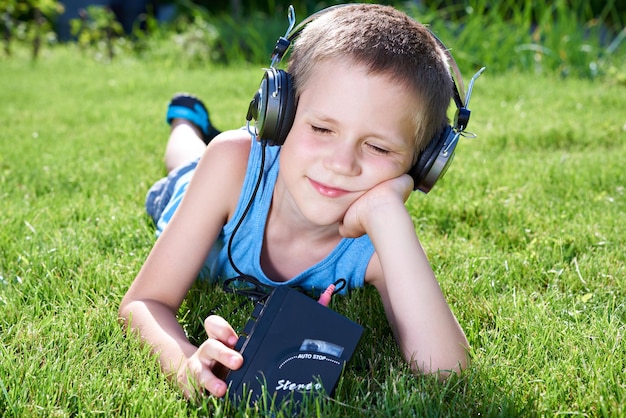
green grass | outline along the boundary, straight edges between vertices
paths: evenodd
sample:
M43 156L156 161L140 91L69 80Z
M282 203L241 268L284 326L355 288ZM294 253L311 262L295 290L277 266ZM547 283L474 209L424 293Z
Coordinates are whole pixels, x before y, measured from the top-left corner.
M306 415L337 416L624 416L626 412L626 278L625 235L626 87L606 79L593 81L526 74L496 75L486 72L475 86L470 127L480 136L463 141L449 174L428 196L414 194L408 203L419 233L445 293L468 336L473 364L462 377L441 384L430 378L411 376L397 352L377 296L370 288L333 302L334 308L365 325L365 335L332 400L310 402ZM0 62L3 98L0 102L0 341L0 416L228 416L246 413L221 400L208 398L196 403L186 402L162 376L154 359L132 339L125 338L116 320L118 304L153 243L153 231L143 212L143 197L150 184L163 174L161 159L168 130L163 118L167 101L175 91L192 91L207 100L217 127L239 127L243 122L247 105L262 75L259 67L182 69L124 57L103 65L67 47L46 50L35 64L23 53ZM233 313L240 301L210 286L198 285L181 310L181 318L193 338L202 339L201 318L214 308L241 326L252 305Z

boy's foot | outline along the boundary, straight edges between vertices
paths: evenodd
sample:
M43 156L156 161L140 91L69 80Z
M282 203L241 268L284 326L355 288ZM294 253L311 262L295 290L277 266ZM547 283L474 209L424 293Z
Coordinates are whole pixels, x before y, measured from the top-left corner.
M171 100L168 107L166 118L167 123L171 125L173 119L179 118L187 120L196 126L202 133L203 137L203 141L207 144L216 136L221 132L211 124L208 111L206 107L201 100L187 93L178 93Z

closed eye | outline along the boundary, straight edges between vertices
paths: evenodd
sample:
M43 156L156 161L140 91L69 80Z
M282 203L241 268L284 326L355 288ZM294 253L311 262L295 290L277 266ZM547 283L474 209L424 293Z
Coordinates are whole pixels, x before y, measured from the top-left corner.
M384 149L372 144L367 144L367 148L368 147L373 151L378 154L385 155L390 153L391 152L385 149Z
M311 128L315 133L326 134L330 133L331 131L325 128L319 127L320 126L311 125Z

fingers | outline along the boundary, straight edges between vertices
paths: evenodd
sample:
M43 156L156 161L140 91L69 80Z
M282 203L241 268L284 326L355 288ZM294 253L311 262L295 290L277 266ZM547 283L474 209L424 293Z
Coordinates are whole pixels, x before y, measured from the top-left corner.
M235 370L242 366L243 360L241 354L231 348L226 346L220 341L216 339L207 339L196 351L181 367L178 374L178 380L184 391L186 396L189 398L193 389L209 391L214 396L221 397L225 395L227 390L227 384L220 378L223 374L219 372L224 368Z
M243 358L240 353L233 349L238 339L237 335L230 325L222 318L218 316L210 316L205 321L205 328L209 338L181 365L177 377L186 397L190 398L199 391L206 390L216 397L223 397L227 391L227 383L222 379L226 374L227 369L236 370L243 364Z
M191 398L195 395L201 393L206 390L215 396L220 397L225 396L227 389L227 384L216 376L211 369L198 355L194 355L187 361L185 366L179 371L178 378L179 382L183 388L186 397Z
M216 365L215 363L218 363L232 370L235 370L239 368L243 362L243 358L240 353L225 345L220 341L216 339L209 339L201 345L195 355L197 355L204 364L214 369Z
M393 187L402 198L403 202L406 202L408 198L413 190L414 184L413 178L407 174L405 174L397 178L391 180Z
M222 317L215 315L211 315L205 319L204 326L209 339L216 339L231 348L233 348L238 340L238 336L228 322Z
M380 218L383 213L390 208L403 207L413 190L413 180L411 176L404 174L401 176L382 182L366 192L354 202L348 209L339 227L339 232L343 237L350 238L355 238L367 233L369 221L372 217Z

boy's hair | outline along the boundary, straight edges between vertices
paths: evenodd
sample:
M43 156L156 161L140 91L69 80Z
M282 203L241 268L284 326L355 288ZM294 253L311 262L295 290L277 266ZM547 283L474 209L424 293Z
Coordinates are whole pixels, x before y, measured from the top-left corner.
M293 44L288 69L294 80L296 99L305 87L316 65L326 60L341 59L365 67L369 73L386 76L412 90L422 105L415 112L416 132L415 139L416 149L419 153L439 131L448 123L447 112L452 97L453 83L448 65L446 53L427 28L393 7L373 4L355 4L345 6L326 12L306 26Z

